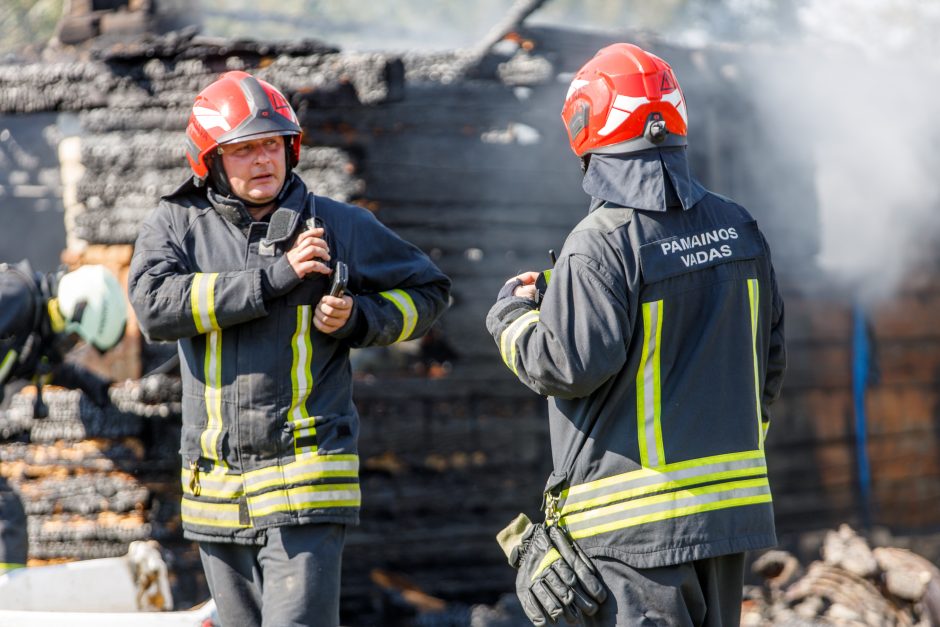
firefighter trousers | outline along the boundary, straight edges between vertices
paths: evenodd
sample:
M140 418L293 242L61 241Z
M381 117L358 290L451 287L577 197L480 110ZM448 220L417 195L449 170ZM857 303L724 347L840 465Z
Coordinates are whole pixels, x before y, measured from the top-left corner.
M606 557L591 557L610 593L594 617L585 617L582 623L588 627L634 626L639 627L716 627L738 626L740 622L744 569L744 553L733 554L665 567L642 569L633 568L620 561Z
M325 523L270 528L262 545L242 545L227 543L199 542L200 555L210 591L217 606L221 624L227 627L336 627L339 623L339 606L341 561L346 529L345 525Z
M4 478L0 477L0 574L26 565L28 547L27 530L27 520L23 505L19 497L9 486Z

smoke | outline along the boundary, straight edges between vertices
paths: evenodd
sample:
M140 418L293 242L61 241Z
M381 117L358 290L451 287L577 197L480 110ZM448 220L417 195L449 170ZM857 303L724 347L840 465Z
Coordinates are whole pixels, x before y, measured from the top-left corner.
M765 0L734 0L700 11L696 18L674 21L671 36L686 44L703 45L712 33L736 38L755 54L744 54L743 72L751 86L753 101L763 127L781 150L793 150L793 157L812 156L820 224L818 266L851 287L863 302L886 299L925 264L937 265L936 245L940 240L940 117L940 44L936 35L940 30L940 4L908 0L805 0L793 3L778 3ZM765 191L780 196L775 206L784 206L792 192L783 178ZM796 242L772 242L777 249ZM774 18L780 18L774 31L769 27ZM795 218L805 213L794 208Z
M937 113L940 109L936 34L940 25L940 7L926 2L881 0L850 6L846 0L809 2L798 12L811 64L804 68L809 90L821 104L804 112L816 138L817 186L822 223L822 249L819 260L821 267L850 282L865 299L888 297L920 265L937 261L932 253L940 235L940 159Z

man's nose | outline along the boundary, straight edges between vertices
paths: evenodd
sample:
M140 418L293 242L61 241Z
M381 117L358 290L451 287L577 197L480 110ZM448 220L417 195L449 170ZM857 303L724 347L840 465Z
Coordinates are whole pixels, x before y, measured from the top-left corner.
M271 157L266 150L262 147L257 147L254 154L255 158L254 160L256 164L257 163L262 164L270 162Z

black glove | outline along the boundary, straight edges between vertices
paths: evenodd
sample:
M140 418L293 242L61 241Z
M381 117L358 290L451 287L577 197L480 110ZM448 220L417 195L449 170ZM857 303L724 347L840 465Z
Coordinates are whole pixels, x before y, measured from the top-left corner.
M516 593L527 616L537 627L550 623L555 624L562 615L568 623L577 624L582 614L593 615L606 597L606 591L590 565L572 546L559 529L542 524L534 525L523 513L496 536L508 558L511 565L518 569L516 580ZM563 540L561 548L555 545L552 537L559 537ZM564 557L565 553L574 560L575 569Z
M559 527L553 525L548 528L549 537L561 557L574 572L580 585L593 601L599 605L606 600L607 592L592 561L575 542L568 539ZM589 616L596 612L596 608L591 613L586 612Z

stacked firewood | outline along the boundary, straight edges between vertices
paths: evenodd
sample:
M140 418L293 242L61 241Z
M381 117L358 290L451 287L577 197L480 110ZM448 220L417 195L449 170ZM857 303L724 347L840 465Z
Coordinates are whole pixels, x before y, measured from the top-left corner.
M66 559L88 559L124 555L131 541L178 536L179 518L176 450L178 446L179 390L178 379L157 375L112 386L112 404L102 410L77 391L46 386L41 393L49 414L42 419L34 416L36 390L30 386L14 396L8 409L0 411L0 430L6 440L0 448L0 472L20 494L28 517L29 553L31 565Z
M940 625L940 570L926 559L908 550L895 547L870 548L869 543L845 524L837 530L828 532L823 543L821 560L813 562L805 571L795 557L784 551L769 551L754 562L753 571L766 579L763 589L752 588L747 590L742 616L743 626L784 625L791 627L834 625L849 627L924 627Z

